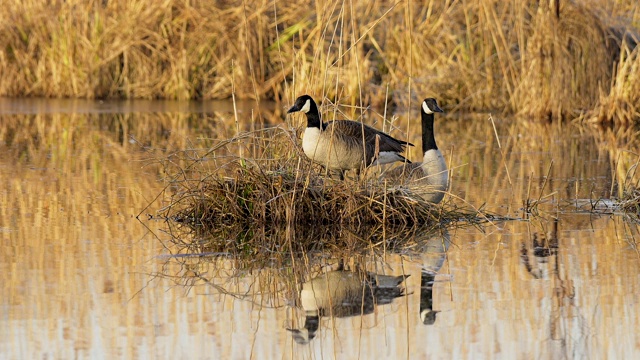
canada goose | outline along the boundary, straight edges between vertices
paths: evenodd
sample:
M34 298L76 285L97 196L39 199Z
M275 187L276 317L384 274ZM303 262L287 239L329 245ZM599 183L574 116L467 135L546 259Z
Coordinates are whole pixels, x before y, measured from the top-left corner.
M380 275L373 273L366 273L363 280L362 274L350 271L339 270L325 273L303 284L300 296L301 304L306 313L304 329L288 329L297 343L306 344L315 337L319 326L320 317L324 316L345 317L369 314L373 312L376 305L390 304L395 298L405 296L404 289L400 285L409 275L394 276Z
M348 120L336 120L326 123L322 123L316 103L309 95L302 95L296 99L295 103L286 113L292 113L301 111L305 113L307 118L307 127L303 133L302 145L305 155L315 162L325 166L330 170L336 170L340 172L340 178L344 179L344 171L355 168L358 174L362 166L378 165L390 163L397 161L408 162L400 153L404 150L407 145L414 146L410 143L396 139L385 133L359 122Z
M427 98L422 103L421 110L422 143L423 157L423 161L419 163L409 163L393 169L385 174L384 177L396 180L402 179L407 180L413 180L411 190L419 194L427 201L434 203L439 203L443 198L448 186L448 171L446 163L442 154L437 146L434 134L434 113L438 112L442 113L444 112L438 105L436 99L432 98Z

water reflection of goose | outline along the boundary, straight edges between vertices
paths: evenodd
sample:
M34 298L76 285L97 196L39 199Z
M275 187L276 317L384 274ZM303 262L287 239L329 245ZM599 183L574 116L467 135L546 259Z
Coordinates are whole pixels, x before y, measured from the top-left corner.
M543 233L533 232L531 240L531 247L527 246L524 242L521 245L521 259L527 271L536 279L546 278L548 275L547 265L549 258L552 258L556 256L558 251L558 219L555 219L552 224L552 229L547 233Z
M324 316L345 317L357 315L364 315L372 313L376 305L390 304L394 299L405 295L404 289L400 285L408 276L393 276L381 275L369 272L365 274L358 272L347 271L341 270L327 272L303 284L300 296L301 304L306 313L304 329L289 329L292 333L295 341L300 344L306 344L315 337L319 326L320 318Z
M411 180L410 190L419 195L425 200L434 203L439 203L443 198L448 186L448 171L446 163L442 154L437 146L434 133L434 113L437 112L443 113L444 112L438 105L436 99L432 98L426 98L421 105L421 117L422 139L423 161L419 163L408 163L393 169L385 173L384 177L396 182L402 180Z
M532 275L534 279L547 279L551 285L551 296L549 317L550 333L550 339L563 348L576 344L567 345L567 325L576 320L581 321L582 317L574 315L580 312L576 308L576 290L569 266L564 263L568 258L559 255L560 241L558 234L558 228L560 219L556 218L551 225L552 227L549 231L533 232L531 239L531 247L523 243L521 247L521 259L528 273Z
M396 139L385 133L359 122L348 120L338 120L322 123L315 101L308 95L302 95L296 99L295 104L289 109L287 113L303 111L307 118L307 127L304 132L302 142L303 151L312 161L327 167L331 170L339 170L341 180L346 170L355 169L359 172L362 166L387 164L397 161L407 161L400 153L407 145L414 146L408 142Z
M427 235L424 239L419 239L419 250L421 253L422 266L421 277L420 300L420 316L423 324L428 325L434 324L436 320L436 315L439 311L433 309L433 287L436 275L444 263L446 256L446 252L451 244L449 232L444 228L441 233L431 234Z

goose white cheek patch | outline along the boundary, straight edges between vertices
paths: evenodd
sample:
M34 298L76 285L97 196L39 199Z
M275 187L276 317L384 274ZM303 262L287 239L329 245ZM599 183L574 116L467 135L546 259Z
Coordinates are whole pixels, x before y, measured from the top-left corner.
M301 108L300 112L301 111L305 113L307 113L310 109L310 100L307 100L305 103L305 105Z
M433 112L428 106L426 102L426 101L422 103L422 107L424 112L427 114L433 114Z

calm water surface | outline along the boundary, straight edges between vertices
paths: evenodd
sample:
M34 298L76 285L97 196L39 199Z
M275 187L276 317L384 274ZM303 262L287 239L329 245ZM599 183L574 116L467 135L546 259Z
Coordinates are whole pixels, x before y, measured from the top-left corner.
M311 359L536 358L631 358L640 354L640 310L640 256L637 249L638 228L599 201L596 212L591 200L614 198L620 193L619 182L636 159L627 152L636 150L634 143L619 145L602 135L572 128L525 124L495 117L498 139L487 115L437 119L438 142L452 168L452 196L446 201L470 208L480 208L519 220L488 223L484 227L456 226L430 234L413 234L414 250L349 257L341 270L337 260L325 254L311 254L293 270L289 267L250 269L223 257L178 258L168 223L148 218L162 205L163 173L156 160L182 149L209 149L212 139L229 137L261 123L282 124L281 109L266 105L259 112L253 103L242 104L237 126L229 103L128 102L124 103L33 101L0 99L0 293L0 357L10 359L100 358ZM304 308L321 303L321 291L347 292L333 283L354 284L355 306L317 312ZM208 272L193 273L188 264L207 262ZM407 156L419 160L419 149L412 149ZM533 214L522 212L528 198ZM407 120L401 115L398 126L404 129ZM408 139L420 144L417 132ZM418 130L417 120L409 124Z

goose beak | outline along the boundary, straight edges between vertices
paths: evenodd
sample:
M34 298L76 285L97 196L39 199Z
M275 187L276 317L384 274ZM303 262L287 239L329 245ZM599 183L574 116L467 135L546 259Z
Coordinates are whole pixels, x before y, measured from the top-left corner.
M300 111L298 107L295 105L291 107L287 112L288 114L291 113Z
M434 112L438 112L443 113L445 112L436 104L435 105L435 109L433 109Z

